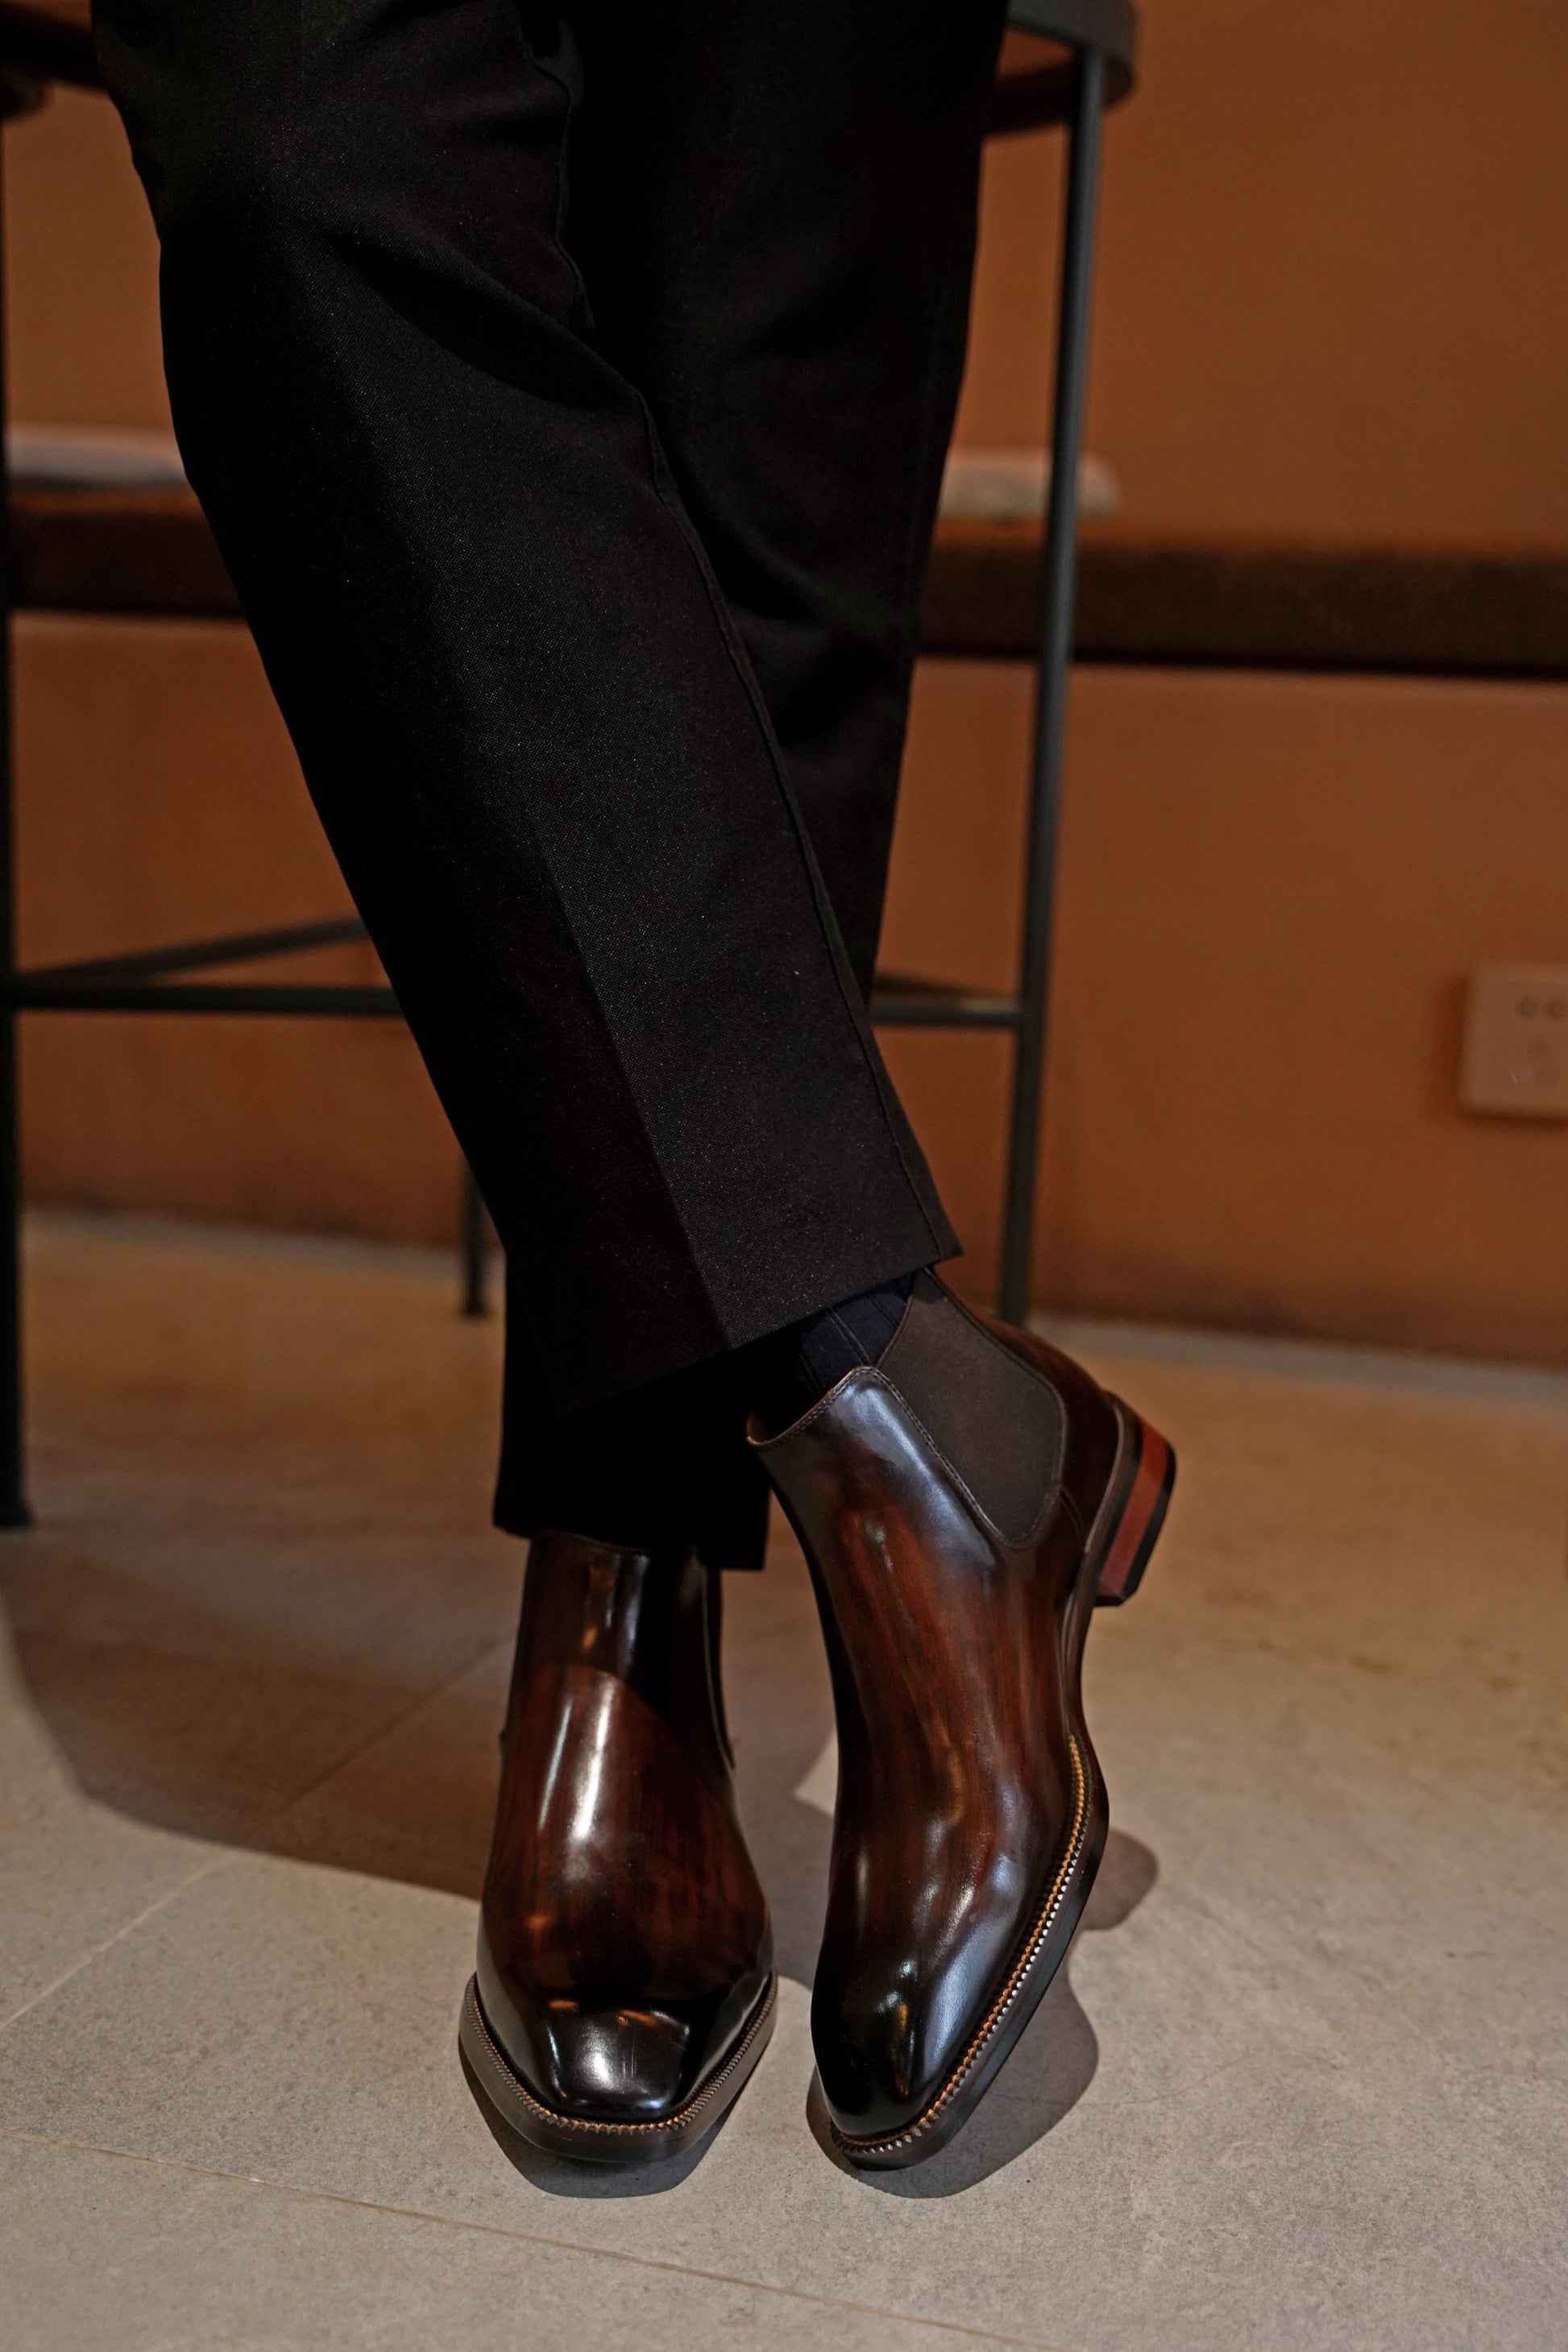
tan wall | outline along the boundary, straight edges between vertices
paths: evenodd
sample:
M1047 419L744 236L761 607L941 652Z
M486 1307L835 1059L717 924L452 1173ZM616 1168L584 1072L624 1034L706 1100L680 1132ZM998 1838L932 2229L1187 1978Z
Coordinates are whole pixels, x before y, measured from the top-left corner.
M1568 1343L1568 1124L1467 1118L1457 1109L1460 975L1479 960L1568 958L1568 690L1089 672L1076 685L1072 788L1067 796L1039 1243L1043 1296L1066 1307L1557 1360ZM1009 926L987 929L987 906L1018 812L992 788L956 827L952 778L1019 773L1030 716L1023 680L970 666L922 685L900 840L889 960L1000 983L1009 971ZM1005 1048L967 1040L895 1040L890 1055L986 1285L992 1272Z
M1147 0L1142 86L1110 122L1089 439L1121 469L1131 514L1149 526L1559 540L1568 533L1568 12L1555 0L1322 0L1310 7L1259 5L1259 0ZM1032 437L1045 414L1048 374L1037 289L1053 265L1058 150L1048 136L994 147L971 377L959 436L982 443Z
M24 957L37 962L342 912L348 904L246 632L222 625L94 625L25 615L17 626L19 940ZM206 1218L437 1241L455 1229L460 1162L449 1131L402 1024L37 1016L26 1024L22 1060L26 1180L33 1197L109 1207L129 1205ZM378 976L366 948L295 959L287 976L364 982Z
M10 125L4 133L6 178L7 356L11 415L25 421L169 428L157 323L157 245L123 136L106 100L59 89L39 113Z
M1568 1127L1468 1120L1455 1108L1458 986L1478 959L1568 959L1568 690L1080 673L1074 698L1042 1229L1042 1294L1068 1306L1555 1358L1568 1339ZM1239 0L1152 0L1143 88L1110 129L1091 437L1123 477L1130 517L1156 525L1559 540L1568 531L1568 324L1560 255L1568 246L1568 18L1539 0L1264 12ZM339 893L248 646L237 631L24 625L20 675L25 932L41 953L333 907ZM453 1150L405 1039L382 1031L37 1021L26 1048L28 1171L37 1193L431 1237L450 1226ZM15 408L23 417L160 423L152 244L107 110L80 98L9 131ZM1016 672L944 665L921 676L889 920L889 960L959 977L1005 978L1028 698ZM1057 154L1040 139L993 152L963 439L981 444L1033 438L1046 408L1041 288L1051 265ZM897 1039L892 1056L986 1287L993 1267L1005 1052L995 1041Z

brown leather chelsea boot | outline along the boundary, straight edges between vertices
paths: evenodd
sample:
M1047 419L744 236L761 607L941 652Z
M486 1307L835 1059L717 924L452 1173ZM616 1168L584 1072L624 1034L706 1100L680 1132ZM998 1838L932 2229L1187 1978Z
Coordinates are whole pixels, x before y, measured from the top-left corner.
M1037 1339L974 1316L927 1276L879 1362L853 1370L792 1429L755 1443L808 1555L832 1668L840 1749L828 1910L811 2013L818 2071L836 2138L853 2162L876 2168L914 2165L952 2138L996 2075L1064 1957L1089 1892L1108 1832L1107 1796L1084 1721L1079 1670L1094 1605L1124 1601L1136 1587L1160 1529L1175 1473L1171 1446L1069 1360Z
M503 1741L502 1785L481 1907L477 1970L463 2000L459 2038L471 2076L500 2116L533 2145L568 2157L623 2165L653 2163L685 2151L720 2123L747 2081L771 2034L775 1993L767 1906L738 1822L719 1682L719 1578L689 1551L648 1553L550 1531L533 1538Z

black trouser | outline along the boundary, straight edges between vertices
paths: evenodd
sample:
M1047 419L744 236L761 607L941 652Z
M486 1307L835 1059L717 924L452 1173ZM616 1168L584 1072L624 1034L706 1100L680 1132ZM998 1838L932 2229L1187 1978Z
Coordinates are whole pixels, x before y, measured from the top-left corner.
M694 1537L716 1558L755 1554L761 1491L742 1446L732 1351L821 1307L951 1253L956 1244L866 1023L924 561L963 354L982 115L1000 33L1001 0L573 0L563 9L517 0L98 0L100 54L158 223L169 390L186 465L231 569L329 836L509 1252L508 1402L498 1516L517 1531L598 1513L588 1533Z

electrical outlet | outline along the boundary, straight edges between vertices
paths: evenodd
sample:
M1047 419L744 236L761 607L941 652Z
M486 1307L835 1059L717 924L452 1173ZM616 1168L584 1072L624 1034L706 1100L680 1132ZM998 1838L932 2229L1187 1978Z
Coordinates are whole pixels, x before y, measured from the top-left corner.
M1568 965L1518 965L1482 966L1470 974L1468 990L1460 1099L1466 1109L1528 1117L1568 1118Z

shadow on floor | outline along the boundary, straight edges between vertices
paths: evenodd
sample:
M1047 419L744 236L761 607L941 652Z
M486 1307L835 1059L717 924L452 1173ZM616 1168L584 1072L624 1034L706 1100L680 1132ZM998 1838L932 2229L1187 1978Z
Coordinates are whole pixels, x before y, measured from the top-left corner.
M489 1845L522 1548L489 1537L438 1543L310 1519L308 1497L299 1524L216 1528L188 1507L167 1510L151 1481L129 1517L85 1512L0 1542L0 1604L31 1704L75 1781L89 1798L163 1831L478 1898ZM793 1795L831 1728L831 1701L810 1587L797 1553L784 1546L765 1576L730 1579L725 1675L745 1825L773 1907L780 1972L810 1982L825 1895L830 1822Z

